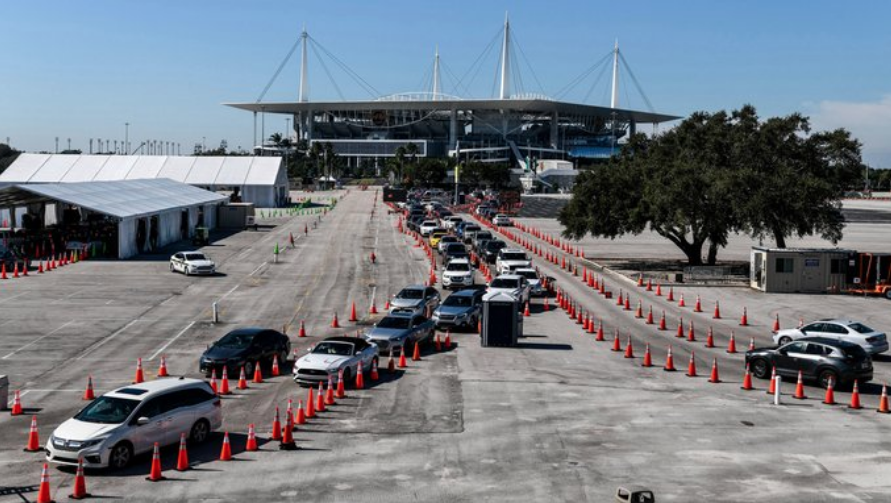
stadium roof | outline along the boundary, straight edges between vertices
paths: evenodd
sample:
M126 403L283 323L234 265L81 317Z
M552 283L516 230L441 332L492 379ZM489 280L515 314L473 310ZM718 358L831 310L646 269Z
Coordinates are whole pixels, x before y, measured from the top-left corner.
M541 113L555 112L567 115L589 115L610 118L627 121L632 120L637 123L662 123L680 119L681 117L656 113L619 109L543 99L453 99L430 100L394 99L390 100L314 102L244 103L227 103L223 105L254 112L293 114L310 111L338 110L361 111L390 110L499 110L518 112Z
M45 202L58 201L88 209L95 212L122 219L146 216L173 209L184 208L223 201L226 197L190 185L163 178L154 179L56 183L18 184L0 189L0 208L16 207Z
M58 183L121 180L137 180L155 178L165 178L194 185L275 185L282 159L278 157L216 156L154 156L31 154L20 154L13 164L0 175L0 187L4 183Z

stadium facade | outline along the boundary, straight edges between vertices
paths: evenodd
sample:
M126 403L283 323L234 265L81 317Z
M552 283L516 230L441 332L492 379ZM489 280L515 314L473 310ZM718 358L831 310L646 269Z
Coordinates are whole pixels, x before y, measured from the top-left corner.
M258 114L282 114L292 117L293 137L311 142L330 142L337 154L347 159L349 165L357 165L367 159L377 161L394 156L399 147L414 143L420 157L458 157L463 161L508 162L518 169L536 168L527 164L528 159L588 159L607 158L614 152L622 138L635 132L640 125L666 123L680 118L671 115L618 108L618 77L619 53L617 44L614 52L611 107L607 107L553 100L541 95L511 94L511 45L509 20L505 20L499 65L500 83L498 95L492 99L466 99L441 93L438 52L435 56L431 91L393 95L365 101L310 101L306 94L307 57L307 35L304 29L301 39L302 57L298 100L294 102L227 103L226 105Z

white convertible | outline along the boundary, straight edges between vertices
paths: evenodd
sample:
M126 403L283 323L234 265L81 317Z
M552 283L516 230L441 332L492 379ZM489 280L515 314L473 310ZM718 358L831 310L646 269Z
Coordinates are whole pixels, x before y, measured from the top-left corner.
M207 275L211 275L215 274L215 263L200 252L180 252L173 255L170 260L170 272L180 272L186 275L200 274Z
M328 338L311 348L309 353L298 359L293 366L293 378L296 383L303 385L312 385L327 381L330 375L336 384L338 373L342 372L345 384L349 385L353 376L357 374L359 361L363 366L363 373L369 373L372 367L372 363L378 359L378 346L360 338L341 336L336 336Z

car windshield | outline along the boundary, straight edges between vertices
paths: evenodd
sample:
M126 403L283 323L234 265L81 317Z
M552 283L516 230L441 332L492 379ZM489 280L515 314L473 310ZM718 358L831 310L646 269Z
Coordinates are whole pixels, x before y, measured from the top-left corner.
M463 244L459 243L454 243L449 245L446 249L447 252L452 253L459 250L462 251L466 251Z
M873 329L860 323L855 322L847 326L851 329L861 334L866 334L874 332Z
M537 273L534 271L516 271L516 274L523 276L529 280L537 281L538 279Z
M487 250L496 251L501 249L505 247L506 245L507 244L502 241L491 241L486 244L486 248Z
M94 423L109 424L119 424L125 422L141 401L114 397L102 396L95 400L77 414L74 418L81 421Z
M456 242L457 240L458 239L454 236L448 235L441 237L441 242L443 243L447 243Z
M405 329L409 328L410 324L410 319L402 317L385 317L376 325L378 328L395 329Z
M528 260L526 254L522 252L510 252L502 254L502 260L524 261Z
M344 356L351 356L354 350L354 346L355 345L343 342L320 342L312 351L313 354L333 355Z
M519 285L519 280L512 278L497 278L492 281L490 286L494 288L517 288Z
M466 263L449 263L446 269L448 271L461 271L463 272L470 271L470 266Z
M427 220L422 223L422 226L427 227L434 227L438 224L434 221Z
M489 232L486 231L482 232L478 232L476 235L476 239L480 241L485 240L489 240L492 238L492 234Z
M397 297L404 299L410 299L414 300L423 298L423 291L419 289L405 289L400 291Z
M200 253L186 253L185 255L185 259L189 261L202 261L207 260L206 256L204 254Z
M445 299L443 305L447 306L468 307L472 306L472 298L465 296L460 296L452 295Z
M480 229L480 227L475 225L467 225L469 226L465 226L464 231L467 232L479 231Z
M253 340L254 334L250 333L236 332L231 332L218 341L215 345L216 347L226 349L242 349L248 347Z

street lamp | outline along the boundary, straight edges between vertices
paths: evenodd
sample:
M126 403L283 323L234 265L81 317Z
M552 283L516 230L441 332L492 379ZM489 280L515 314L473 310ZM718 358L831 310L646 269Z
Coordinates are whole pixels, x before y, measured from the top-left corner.
M130 152L129 137L129 122L125 122L125 152L128 156Z

